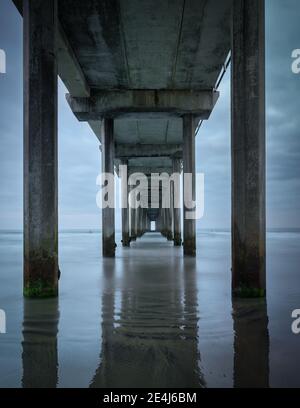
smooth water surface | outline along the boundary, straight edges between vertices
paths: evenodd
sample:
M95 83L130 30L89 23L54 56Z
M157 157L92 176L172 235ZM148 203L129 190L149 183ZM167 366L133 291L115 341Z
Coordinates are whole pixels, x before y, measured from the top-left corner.
M300 336L291 333L292 309L300 309L300 234L295 232L273 232L268 234L268 251L267 268L268 290L267 300L242 300L232 302L230 287L230 232L200 232L197 237L197 259L183 258L181 248L175 248L158 233L149 233L134 243L130 249L118 246L116 259L101 259L101 234L94 232L76 232L60 233L60 263L61 275L59 300L24 300L22 296L22 233L4 232L0 233L0 308L6 312L7 334L0 334L0 387L167 387L300 386Z

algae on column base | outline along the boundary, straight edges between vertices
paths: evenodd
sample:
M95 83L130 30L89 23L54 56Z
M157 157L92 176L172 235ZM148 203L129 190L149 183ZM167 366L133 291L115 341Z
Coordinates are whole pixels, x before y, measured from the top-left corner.
M177 233L174 233L174 246L181 246L182 244L181 234Z

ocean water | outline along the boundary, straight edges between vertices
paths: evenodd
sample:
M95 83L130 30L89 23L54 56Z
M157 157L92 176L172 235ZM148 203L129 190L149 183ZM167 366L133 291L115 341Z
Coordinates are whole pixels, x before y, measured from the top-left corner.
M197 233L197 259L183 259L180 248L175 248L157 233L150 233L133 243L130 249L118 245L116 259L101 259L101 236L99 232L70 231L60 233L60 264L61 274L59 299L37 300L25 300L22 296L22 235L18 232L0 232L0 308L6 312L7 333L0 335L0 387L236 387L243 386L300 387L300 336L292 333L292 311L300 308L300 233L296 231L274 231L267 234L267 300L232 300L230 289L230 234L225 231L205 231ZM116 238L120 244L120 234Z

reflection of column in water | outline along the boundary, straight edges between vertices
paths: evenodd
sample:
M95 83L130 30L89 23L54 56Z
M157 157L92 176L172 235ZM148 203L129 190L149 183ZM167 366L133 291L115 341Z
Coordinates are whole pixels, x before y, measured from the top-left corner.
M90 384L90 388L100 388L109 387L110 380L109 377L110 369L113 359L113 351L112 347L113 341L114 324L115 304L115 259L105 258L103 260L103 270L104 286L102 294L102 320L101 324L102 328L102 340L101 351L99 361L99 365Z
M262 299L233 299L233 317L235 338L234 339L234 387L269 387L269 344L268 321L266 300Z
M185 258L183 261L184 293L183 303L184 303L184 335L188 343L183 347L183 357L186 362L186 367L193 367L193 373L194 379L191 379L191 385L197 385L204 388L206 385L205 380L200 368L201 357L199 347L198 324L199 315L198 314L198 290L196 277L197 267L197 262L195 258Z
M199 370L197 344L196 288L194 272L190 270L187 278L178 259L174 262L170 261L162 267L159 261L145 267L143 261L140 257L142 264L139 268L138 261L131 265L123 260L125 271L121 288L120 311L115 298L115 290L111 275L107 280L102 297L102 332L103 336L100 363L90 387L198 387L204 384Z
M59 320L58 299L51 299L35 300L24 299L24 311L22 353L23 370L22 385L25 388L56 388L58 381L58 361L57 342L58 324Z

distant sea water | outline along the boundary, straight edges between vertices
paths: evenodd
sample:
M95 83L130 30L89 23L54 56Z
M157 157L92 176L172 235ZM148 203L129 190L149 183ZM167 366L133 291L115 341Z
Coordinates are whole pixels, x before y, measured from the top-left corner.
M243 386L300 387L300 336L292 333L292 311L300 308L300 229L267 231L267 300L231 300L231 239L229 230L197 230L197 259L183 258L181 248L175 248L157 233L149 233L124 250L120 244L120 232L116 234L117 247L116 259L101 259L101 232L94 230L61 231L59 239L59 259L61 274L59 299L27 300L22 298L22 233L18 231L0 231L0 308L6 312L6 334L0 334L0 387L222 387Z

